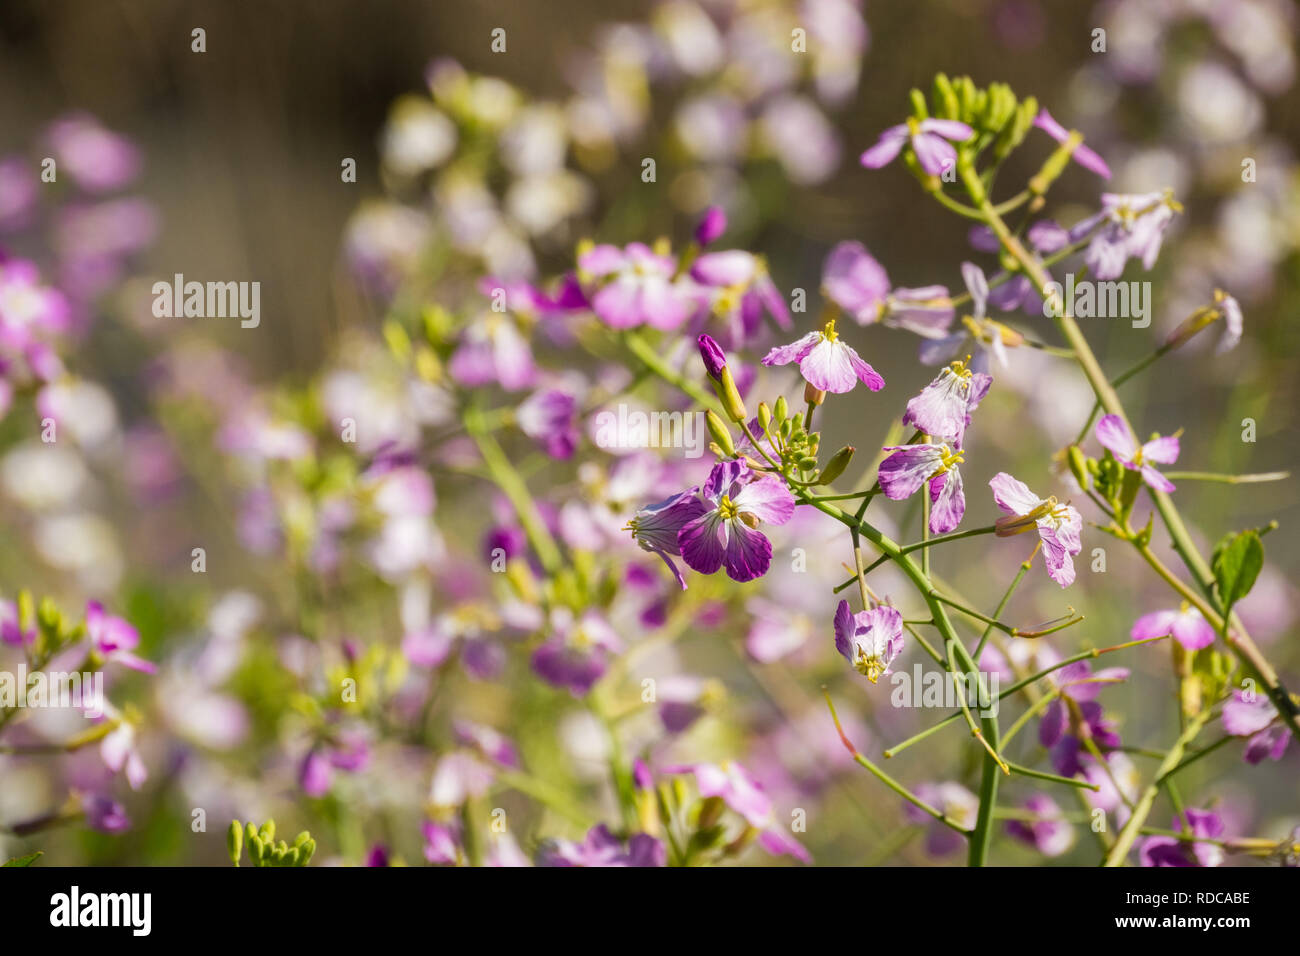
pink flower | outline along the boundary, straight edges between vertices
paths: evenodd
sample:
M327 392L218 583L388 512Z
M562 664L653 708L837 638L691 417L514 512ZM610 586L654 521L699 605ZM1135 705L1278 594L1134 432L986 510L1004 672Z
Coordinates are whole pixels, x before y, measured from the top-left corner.
M1081 533L1082 521L1080 513L1068 504L1059 504L1054 496L1044 500L1033 494L1025 484L1006 473L1000 473L990 480L996 504L1009 516L997 520L997 535L1002 537L1018 534L1035 526L1043 545L1044 557L1049 577L1062 587L1068 587L1075 579L1072 557L1081 551Z
M963 362L957 361L941 371L938 376L908 403L902 423L912 425L925 434L960 447L971 415L987 392L992 383L992 377L985 373L969 371Z
M772 801L747 769L735 761L726 761L721 764L700 763L683 767L665 768L667 773L693 773L699 794L704 798L716 797L722 799L728 808L743 817L748 825L760 831L759 842L769 853L790 855L804 862L811 862L811 858L804 847L783 831L775 819Z
M838 604L834 620L835 645L839 653L874 685L881 676L889 673L891 663L904 648L902 615L893 607L881 606L853 614L847 601L841 600Z
M796 361L805 380L821 391L838 394L850 392L860 380L872 391L883 389L885 380L848 345L839 340L833 319L820 331L812 331L792 344L773 348L762 361L765 366L784 365Z
M1178 435L1158 437L1140 446L1130 430L1118 415L1106 415L1098 423L1095 430L1098 440L1127 469L1140 471L1144 482L1152 488L1168 493L1175 491L1175 485L1149 463L1172 464L1178 459L1180 448Z
M1140 640L1171 635L1187 650L1194 651L1207 647L1215 641L1215 631L1197 608L1184 605L1181 609L1158 611L1144 615L1135 622L1131 630L1131 639Z
M125 619L107 614L99 602L93 601L88 603L86 611L86 625L88 637L95 648L105 659L118 662L131 669L152 674L157 672L157 667L154 663L144 660L132 653L140 640L138 632Z
M965 503L963 483L958 466L962 460L962 452L945 444L916 444L903 446L889 446L882 450L894 452L880 464L878 479L884 494L892 500L903 500L916 492L928 481L932 504L929 527L932 534L945 534L955 529L964 515Z
M647 324L666 331L675 330L695 312L696 304L688 287L674 278L677 268L677 261L671 256L658 254L642 243L632 243L622 249L606 243L585 250L578 258L579 271L596 279L596 287L589 291L592 309L601 320L613 329L625 329Z
M1224 731L1231 736L1249 737L1242 758L1249 764L1257 764L1267 757L1275 761L1280 760L1285 752L1292 737L1291 729L1282 723L1275 723L1279 715L1275 704L1262 693L1249 695L1238 689L1231 699L1225 702L1222 709L1222 722Z
M975 133L968 125L957 121L930 118L922 120L909 118L906 122L886 129L880 136L877 143L861 154L860 161L865 168L879 169L895 158L909 139L918 163L925 172L931 175L939 175L954 166L957 156L953 143L961 143L971 138Z
M1104 159L1094 151L1080 142L1072 152L1072 158L1082 166L1109 181L1111 173ZM1042 108L1034 120L1034 125L1045 132L1059 143L1065 144L1071 133L1055 119L1046 108Z

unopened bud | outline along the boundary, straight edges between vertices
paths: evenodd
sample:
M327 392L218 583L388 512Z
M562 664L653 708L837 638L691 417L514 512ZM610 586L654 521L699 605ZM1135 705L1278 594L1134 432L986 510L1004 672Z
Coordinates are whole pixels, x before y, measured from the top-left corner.
M731 420L737 422L744 422L747 418L747 413L743 402L740 396L730 369L724 365L721 370L720 378L714 381L714 387L726 413Z
M804 398L806 403L812 406L818 406L823 402L826 393L822 390L817 388L810 383L806 383L804 393Z
M724 453L725 457L733 458L737 455L729 428L713 410L707 410L706 415L706 420L709 432L720 450Z
M1067 461L1071 472L1080 486L1085 492L1090 486L1090 477L1087 458L1078 445L1070 445L1067 450Z

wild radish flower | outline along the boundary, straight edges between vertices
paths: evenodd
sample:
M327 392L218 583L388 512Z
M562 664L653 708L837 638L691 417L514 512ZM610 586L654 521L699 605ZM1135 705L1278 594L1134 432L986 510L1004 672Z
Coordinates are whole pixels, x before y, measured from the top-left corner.
M709 303L713 314L723 319L728 328L730 344L737 347L754 340L762 330L763 313L769 314L780 328L788 330L793 325L786 301L771 279L765 260L744 250L727 250L702 254L691 267L690 276Z
M1082 166L1104 179L1110 179L1111 173L1107 164L1098 154L1080 141L1073 150L1071 157ZM1042 108L1032 123L1060 144L1066 143L1071 133L1055 120L1046 108Z
M1184 603L1180 609L1158 611L1141 616L1133 625L1130 634L1132 641L1172 635L1187 651L1194 651L1210 646L1215 640L1215 631L1199 610Z
M770 542L757 528L760 522L783 526L793 515L796 501L783 482L775 477L758 475L742 460L728 460L715 465L700 492L699 499L705 510L682 527L677 536L682 558L690 568L704 574L712 574L725 565L729 577L738 582L746 582L764 576L770 565L772 550Z
M100 744L100 755L106 767L115 773L123 771L132 790L138 790L147 778L148 773L136 747L136 728L131 722L117 714L118 725L103 738Z
M591 829L582 843L561 839L548 840L538 852L538 866L561 867L660 867L666 865L667 857L663 844L656 838L644 833L633 834L624 845L603 823Z
M890 665L904 647L902 618L896 608L881 606L853 614L847 601L841 600L838 604L834 620L835 643L838 652L874 685L881 676L889 673Z
M941 340L946 338L954 316L954 305L947 288L941 284L916 288L895 288L888 297L884 318L884 325L909 331L925 339Z
M674 279L678 265L674 257L658 253L642 243L634 242L622 249L608 244L595 245L581 251L577 262L580 275L595 282L596 288L588 293L592 309L605 324L615 329L627 329L646 324L658 329L669 331L676 329L696 311L690 288Z
M448 371L452 379L463 386L474 387L497 383L509 392L531 386L537 377L530 344L509 317L495 312L486 312L466 327L461 342L449 360Z
M627 523L624 530L630 530L639 547L661 557L684 591L687 586L686 580L672 559L681 556L681 550L678 540L679 531L688 523L706 513L707 507L698 497L699 488L692 488L640 509Z
M1123 272L1129 258L1141 258L1145 269L1151 269L1159 254L1165 231L1172 221L1175 211L1181 211L1181 207L1167 191L1139 195L1101 194L1102 209L1096 214L1071 228L1071 239L1080 238L1101 225L1085 252L1084 259L1096 279L1102 281L1118 278Z
M1212 811L1193 808L1188 808L1180 815L1174 816L1170 829L1188 832L1194 837L1203 838L1191 841L1174 837L1160 835L1148 837L1140 843L1139 853L1142 867L1217 867L1224 861L1225 855L1223 848L1206 840L1216 840L1222 837L1225 831L1224 822L1218 814Z
M1051 752L1052 763L1063 776L1074 776L1087 770L1081 762L1082 740L1088 737L1102 753L1120 747L1121 739L1112 722L1106 718L1096 698L1106 686L1126 680L1130 674L1128 668L1107 668L1094 673L1086 660L1063 667L1049 675L1049 679L1057 689L1057 695L1044 712L1039 724L1039 742Z
M1127 469L1140 471L1144 482L1152 488L1168 493L1175 491L1175 485L1148 462L1159 464L1173 464L1179 456L1180 446L1178 435L1158 437L1140 446L1130 430L1118 415L1105 415L1098 423L1095 430L1098 440Z
M104 795L93 793L81 795L81 806L86 818L87 825L97 831L110 834L120 833L130 828L130 820L124 807L119 803Z
M552 613L551 634L534 652L532 662L533 672L554 686L567 689L576 697L584 696L604 673L608 655L622 650L623 641L603 616L594 610L587 611L578 619L566 608L559 608Z
M914 788L914 793L921 799L964 828L969 829L974 827L978 815L979 799L960 783L948 781L937 784L923 783ZM903 808L905 817L914 824L926 827L926 852L932 856L944 856L957 850L966 843L961 835L909 802Z
M735 761L725 761L721 764L701 763L664 769L668 773L690 773L694 775L698 792L704 798L719 797L728 808L742 817L749 826L759 831L758 841L769 853L790 855L804 862L811 862L811 858L804 847L787 834L775 818L772 802L759 783L747 769Z
M1046 857L1056 857L1069 850L1075 840L1073 828L1065 818L1059 806L1046 794L1036 794L1024 800L1022 807L1036 818L1032 820L1009 820L1006 827L1008 834L1034 847Z
M1044 557L1049 577L1062 587L1068 587L1076 578L1072 557L1081 551L1081 533L1082 521L1080 513L1069 504L1060 504L1055 497L1042 499L1033 494L1025 484L1006 473L999 473L990 482L996 504L1008 515L996 521L997 537L1007 537L1036 528L1043 546Z
M114 661L134 670L152 674L157 673L157 665L136 656L133 652L140 639L137 630L124 619L107 613L98 601L90 601L86 609L86 626L87 634L95 650L107 660Z
M891 286L883 266L872 257L860 242L845 241L836 245L828 255L823 266L822 281L823 293L859 325L868 325L879 321L884 317Z
M461 839L455 823L445 823L425 820L420 827L425 840L424 855L427 862L437 865L457 864L462 860Z
M722 236L727 227L727 218L724 210L718 205L708 207L696 227L694 234L695 241L701 246L707 246Z
M970 416L987 392L993 380L988 374L971 372L962 361L955 361L946 368L916 396L909 400L903 420L903 424L910 424L922 432L942 441L950 442L959 448L962 444L965 428L970 424Z
M1276 761L1281 759L1292 737L1291 729L1284 723L1275 723L1279 714L1272 701L1262 693L1248 695L1240 690L1235 690L1231 699L1223 703L1222 720L1224 731L1230 736L1249 737L1242 757L1248 764L1256 765L1266 758Z
M877 143L861 154L860 161L865 168L879 169L895 158L909 140L918 163L926 173L936 176L955 166L957 155L953 143L961 143L971 138L975 132L968 125L957 121L930 118L922 120L908 118L907 122L886 129L880 136Z
M539 443L549 457L564 461L571 458L579 441L579 433L575 424L578 401L575 395L563 389L551 388L537 391L517 407L516 420L524 433Z
M905 500L928 482L932 505L929 527L932 534L945 534L956 528L964 514L965 504L963 484L958 466L963 460L962 451L945 444L920 444L886 447L881 450L894 453L884 459L879 468L878 479L884 494L892 500Z
M848 345L840 340L835 328L836 320L830 320L821 331L811 332L789 345L773 348L761 362L767 366L782 365L797 362L804 379L821 391L838 394L850 392L859 380L874 392L884 388L885 380Z
M1004 368L1008 365L1006 347L1019 345L1025 340L1018 332L987 317L986 312L990 293L986 276L980 268L971 262L964 262L961 267L964 281L972 301L972 313L962 317L962 327L950 335L921 344L920 358L923 364L933 364L957 353L968 338L977 348L973 369L986 373L994 360Z
M363 771L369 764L371 756L370 742L365 731L358 729L345 729L335 733L328 739L312 747L299 769L299 784L307 796L322 797L331 789L334 769L352 773Z

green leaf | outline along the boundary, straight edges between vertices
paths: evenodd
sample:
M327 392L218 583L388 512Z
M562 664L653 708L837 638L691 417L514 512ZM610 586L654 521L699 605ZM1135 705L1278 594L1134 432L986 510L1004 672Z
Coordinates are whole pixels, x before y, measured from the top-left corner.
M39 858L43 856L44 851L36 851L30 854L10 859L0 866L5 867L16 867L20 868L32 866Z
M1225 536L1215 548L1212 560L1212 567L1220 594L1227 608L1233 606L1250 592L1262 568L1264 556L1263 548L1258 531L1253 529Z

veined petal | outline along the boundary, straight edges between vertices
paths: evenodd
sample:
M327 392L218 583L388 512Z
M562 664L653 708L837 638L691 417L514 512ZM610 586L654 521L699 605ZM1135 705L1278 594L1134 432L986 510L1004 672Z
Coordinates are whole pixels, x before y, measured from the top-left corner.
M884 130L876 143L861 154L860 159L861 165L867 168L877 169L882 167L891 161L897 156L908 136L908 128L904 123Z
M1131 432L1118 415L1108 414L1099 420L1095 429L1096 437L1103 447L1109 450L1122 462L1128 463L1132 461L1138 446Z
M851 350L845 343L823 339L799 359L800 371L804 378L816 388L830 393L841 394L852 390L858 379L850 357Z
M771 476L762 476L746 484L739 494L733 498L733 503L740 512L753 514L763 522L775 525L782 525L789 521L794 513L796 501L782 480Z
M922 132L912 138L912 147L919 165L928 174L937 176L954 167L956 162L956 151L952 144L937 134Z
M947 534L956 528L964 515L965 507L965 500L962 479L959 469L954 467L944 474L933 479L930 484L930 492L932 504L929 526L932 534Z
M1142 465L1141 472L1144 481L1151 487L1157 490L1167 493L1171 493L1176 490L1175 484L1163 475L1151 465Z
M1180 452L1180 443L1178 437L1173 435L1160 437L1146 443L1142 446L1143 460L1163 464L1172 464L1176 462Z
M883 460L879 468L878 479L884 494L892 500L903 500L916 492L935 471L941 462L942 446L930 444L885 447L881 450L894 452Z
M723 519L717 510L713 510L685 524L678 535L678 542L682 557L687 566L702 574L713 574L722 566L729 542L729 522Z
M763 576L770 567L772 548L769 540L760 532L750 528L742 521L732 520L730 524L730 539L726 546L725 560L728 576L738 582L743 583Z
M1025 515L1037 508L1044 500L1033 494L1025 484L1004 472L1000 472L989 481L997 506L1008 514Z
M783 365L802 360L824 337L820 331L812 331L789 345L773 347L761 362L766 366Z

